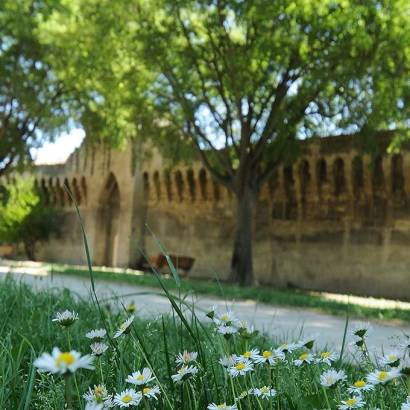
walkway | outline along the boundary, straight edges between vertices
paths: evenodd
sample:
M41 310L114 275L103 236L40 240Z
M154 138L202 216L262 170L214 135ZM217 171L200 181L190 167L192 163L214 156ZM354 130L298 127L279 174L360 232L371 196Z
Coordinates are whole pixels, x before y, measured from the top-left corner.
M344 318L301 309L270 306L252 301L226 301L206 296L199 296L194 301L199 318L204 314L199 310L208 311L211 306L216 305L221 307L228 306L234 310L239 318L245 320L254 325L256 329L266 332L282 341L298 339L303 329L303 334L309 336L314 335L321 341L319 345L339 347L342 341L345 323ZM123 303L136 302L139 314L147 318L152 318L158 315L170 312L170 303L161 293L160 289L155 289L99 280L96 283L96 291L99 299L113 304L118 296ZM51 276L48 272L33 265L33 267L15 268L7 266L0 266L0 279L4 278L10 272L16 279L28 284L37 291L48 289L67 289L82 298L89 299L91 288L90 281L79 277L58 274ZM369 343L370 349L387 349L396 336L400 336L404 333L410 335L410 325L405 325L398 323L372 322L372 331ZM352 327L359 322L351 321Z

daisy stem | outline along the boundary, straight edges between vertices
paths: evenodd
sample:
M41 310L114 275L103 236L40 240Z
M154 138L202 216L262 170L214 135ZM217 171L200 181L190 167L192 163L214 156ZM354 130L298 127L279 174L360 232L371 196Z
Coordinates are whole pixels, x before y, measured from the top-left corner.
M325 398L326 403L329 410L331 409L330 403L328 397L326 389L322 386L322 388Z
M195 391L191 383L189 381L189 385L191 390L194 403L194 407L196 410L197 406L195 394Z
M192 405L192 401L189 387L185 384L184 383L184 387L186 387L186 391L188 398L189 407L187 408L192 409L193 409Z
M254 396L257 402L260 409L263 410L263 407L260 400L258 396L254 395L256 396ZM249 377L252 388L255 389L255 385L252 376L252 374L250 374ZM249 399L249 391L247 383L246 384L248 396ZM251 409L252 408L250 404L249 403Z
M104 385L104 379L102 365L102 359L100 355L99 362L99 366L101 378L101 381Z
M236 397L236 393L233 381L233 379L234 378L230 377L230 381L232 390L233 399L237 398ZM239 406L240 409L241 407L240 402L238 402Z
M68 373L67 372L64 376L65 386L65 390L64 394L66 407L67 410L73 410L72 399L72 392L71 379L71 375Z
M148 410L150 410L150 406L148 401L146 397L143 395L142 398L144 403L144 407Z
M69 328L66 328L66 333L68 344L68 350L71 351L71 341ZM75 374L73 374L74 382L76 390L77 395L79 399L80 401L81 399L77 382ZM71 386L71 381L70 384Z

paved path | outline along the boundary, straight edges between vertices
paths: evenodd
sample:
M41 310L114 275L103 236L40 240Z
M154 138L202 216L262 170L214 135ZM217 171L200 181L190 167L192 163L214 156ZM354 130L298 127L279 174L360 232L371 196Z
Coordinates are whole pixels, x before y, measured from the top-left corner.
M227 306L233 308L239 318L246 320L260 330L266 332L282 341L298 339L302 330L304 335L315 335L320 341L319 345L339 347L342 341L345 322L343 318L319 313L308 310L270 306L252 301L225 301L215 298L200 296L194 300L197 311L202 309L207 312L211 306L216 305L222 307ZM131 301L135 302L141 315L148 318L170 312L170 303L161 293L160 289L155 289L101 280L97 280L96 285L96 291L99 299L115 303L113 297L117 297L126 304ZM4 278L10 272L15 278L28 284L38 291L45 289L68 289L78 296L86 299L90 298L90 292L91 288L89 280L78 277L58 274L52 276L44 270L0 266L0 279ZM395 336L399 336L405 333L410 335L410 326L401 324L373 322L371 337L369 343L370 349L387 349ZM358 323L358 321L352 321L351 325ZM202 313L196 312L200 318Z

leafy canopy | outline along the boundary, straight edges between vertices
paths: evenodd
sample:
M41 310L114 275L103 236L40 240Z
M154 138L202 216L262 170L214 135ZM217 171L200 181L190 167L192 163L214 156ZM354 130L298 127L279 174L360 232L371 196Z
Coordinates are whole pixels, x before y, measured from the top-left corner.
M31 160L30 149L39 145L47 136L52 137L56 129L63 125L66 118L62 102L63 96L61 84L51 70L50 65L44 60L47 53L47 47L40 45L37 35L38 20L40 15L48 15L51 9L51 2L55 6L57 2L25 0L1 0L0 5L0 176L13 166L19 164L24 164Z
M238 191L238 177L255 173L258 167L259 177L252 182L258 187L269 176L279 160L284 158L289 151L289 144L299 137L335 133L406 127L409 116L410 21L409 8L406 0L322 0L254 0L250 1L228 0L154 0L149 2L140 0L65 0L64 11L57 11L42 25L42 40L54 49L56 69L63 81L74 84L86 99L81 115L91 130L93 125L100 135L118 144L133 135L150 135L157 144L171 152L186 155L191 147L198 148L204 162L217 179Z

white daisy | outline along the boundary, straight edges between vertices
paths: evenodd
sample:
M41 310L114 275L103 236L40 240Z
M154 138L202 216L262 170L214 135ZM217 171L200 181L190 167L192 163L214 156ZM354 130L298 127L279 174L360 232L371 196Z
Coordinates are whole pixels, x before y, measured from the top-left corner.
M198 354L197 352L189 352L185 350L184 349L183 353L179 353L177 356L175 361L176 363L181 365L186 364L191 362L196 361Z
M143 368L142 372L138 371L133 373L127 377L126 382L136 385L140 386L148 384L148 383L156 378L153 375L151 369L147 368Z
M338 359L338 355L334 352L327 351L323 351L318 355L317 360L316 358L317 363L324 363L330 366L332 363Z
M84 399L88 402L94 401L98 403L102 403L108 396L108 392L105 386L103 385L94 385L93 389L90 386L88 392L83 395Z
M264 386L260 388L254 388L249 391L249 393L255 396L263 398L263 399L267 399L275 397L277 391L269 386Z
M397 351L393 351L380 357L379 358L379 362L381 366L389 366L396 367L399 365L400 361L400 353Z
M160 389L159 386L149 387L148 388L147 386L142 389L141 393L144 397L148 397L148 398L157 400L157 395L161 394L160 393Z
M228 311L222 313L215 311L215 314L213 320L216 325L221 326L232 326L239 327L240 323L233 311L229 310L226 310Z
M64 374L68 372L73 373L78 369L82 368L91 370L95 368L92 364L93 360L92 356L88 355L83 356L78 352L74 351L66 352L62 352L56 347L54 347L51 354L47 353L44 353L34 361L34 366L37 367L39 372L46 372L56 374Z
M298 348L303 348L312 349L315 341L315 338L311 336L312 337L307 337L296 343Z
M219 325L217 329L218 333L219 333L225 336L229 336L233 334L235 334L240 330L236 327L231 325Z
M248 372L253 370L253 365L250 360L246 359L239 359L233 366L228 369L229 374L233 377L242 376L246 374Z
M297 366L301 366L304 364L308 364L312 363L315 359L313 355L312 354L308 352L305 352L301 354L298 359L296 359L292 362Z
M242 355L236 356L237 361L238 360L243 359L247 359L253 361L257 361L255 360L259 358L259 350L257 349L250 349L252 350L245 351Z
M85 336L90 339L101 340L106 336L106 330L104 329L96 329L89 331Z
M332 387L336 385L337 383L345 381L347 377L345 372L342 370L336 371L338 370L331 369L326 371L320 375L320 382L322 386L327 387Z
M122 392L118 394L115 395L114 400L114 404L118 405L120 407L125 408L133 406L137 406L140 402L142 397L140 393L137 392L133 389L127 389Z
M171 376L172 380L177 383L181 383L187 379L194 376L198 373L198 368L194 366L182 366L181 368L177 370L177 373Z
M294 343L284 343L280 345L277 350L281 351L284 353L290 353L299 348L298 344Z
M244 320L240 321L238 325L241 336L248 338L255 332L254 326L250 326L247 321L242 321Z
M105 352L109 347L108 345L102 342L95 342L90 345L91 350L93 355L96 356L100 356L105 353Z
M359 408L363 407L366 403L362 400L361 396L354 396L350 398L341 402L341 403L338 407L339 410L345 410Z
M223 403L218 405L214 403L212 403L208 405L207 409L210 410L237 410L237 408L236 404L230 405L225 404L227 403Z
M130 327L136 316L132 315L123 323L122 323L120 327L114 335L113 337L116 338L120 337L121 335L129 333L130 329Z
M383 370L377 370L372 372L367 375L367 379L369 383L376 385L377 384L384 384L396 378L401 376L400 370L396 368L387 371Z
M275 365L278 361L282 361L285 360L285 355L282 350L276 349L277 350L273 349L269 350L265 350L260 353L262 354L258 356L255 360L256 363L267 363L271 365Z
M352 394L358 395L362 393L364 391L369 391L374 389L374 385L366 382L367 381L363 380L360 379L353 383L353 385L348 388L348 392Z
M231 356L224 356L221 358L220 358L218 362L224 367L227 368L232 366L236 363L237 359L238 358L234 355L229 355Z
M105 410L111 408L113 404L111 398L108 393L106 387L103 385L96 385L92 388L90 387L87 393L86 392L83 396L86 401L86 409Z
M56 317L52 319L53 322L57 322L59 324L64 327L68 327L72 325L79 318L77 313L73 311L65 310L65 311L56 313Z

